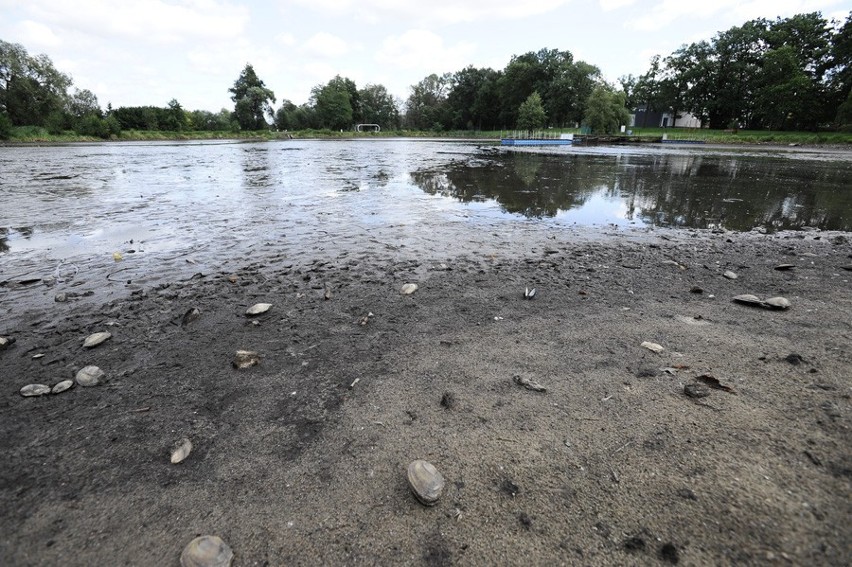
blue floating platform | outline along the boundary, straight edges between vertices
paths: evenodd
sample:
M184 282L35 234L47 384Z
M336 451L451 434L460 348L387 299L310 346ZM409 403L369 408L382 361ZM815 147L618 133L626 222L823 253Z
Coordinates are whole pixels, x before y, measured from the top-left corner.
M661 143L666 144L704 144L707 143L703 140L662 140Z

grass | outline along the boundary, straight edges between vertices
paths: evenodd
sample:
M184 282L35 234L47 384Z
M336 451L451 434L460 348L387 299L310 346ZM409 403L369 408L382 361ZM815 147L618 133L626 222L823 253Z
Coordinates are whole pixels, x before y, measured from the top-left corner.
M174 141L197 140L269 140L298 139L332 139L355 138L363 139L400 137L421 138L457 138L496 141L511 131L455 131L429 132L402 130L368 132L336 131L323 129L288 132L264 131L152 131L126 130L111 139L121 141ZM731 144L751 144L852 145L852 132L813 132L757 131L740 130L735 132L703 129L671 128L632 128L633 136L661 136L665 134L671 139L702 140L708 143ZM72 131L67 131L60 134L50 134L45 128L34 126L14 127L9 143L49 143L104 142L99 138L79 135ZM546 129L547 134L557 137L561 133L579 133L578 129Z

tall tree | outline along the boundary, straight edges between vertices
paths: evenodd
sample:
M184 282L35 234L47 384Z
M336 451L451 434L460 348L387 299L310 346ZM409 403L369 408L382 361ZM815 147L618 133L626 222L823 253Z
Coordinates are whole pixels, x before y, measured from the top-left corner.
M231 98L235 105L234 115L240 127L245 130L259 130L268 128L267 116L273 117L272 105L276 101L274 92L266 87L263 81L258 77L251 64L247 64L234 84L229 90L232 94Z
M440 75L432 74L411 87L411 94L405 103L406 115L406 121L409 126L416 129L440 131L449 128L451 124L447 103L448 92L451 84L451 74Z
M358 96L361 115L360 120L364 123L377 124L384 129L397 129L400 125L400 117L399 110L393 96L387 90L385 86L381 85L369 84L358 92Z
M68 89L72 83L71 77L57 70L47 55L30 56L21 44L13 44L0 40L0 112L5 112L14 125L43 125L52 112L61 112L64 108Z
M587 102L584 122L596 133L613 133L622 125L626 125L629 121L630 117L625 105L625 94L621 92L616 92L608 86L600 85L594 89Z
M355 83L347 78L343 78L338 75L324 86L318 85L312 89L312 101L318 118L322 127L333 129L351 129L356 119L356 107L360 108L360 103Z
M517 125L518 129L526 131L531 134L533 130L541 128L546 124L547 116L540 96L536 90L520 105L518 112L518 120Z

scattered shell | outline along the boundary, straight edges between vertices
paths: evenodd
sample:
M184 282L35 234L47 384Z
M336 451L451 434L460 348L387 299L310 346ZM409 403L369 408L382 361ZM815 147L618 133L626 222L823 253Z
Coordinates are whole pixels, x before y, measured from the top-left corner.
M325 287L324 296L324 300L330 300L333 296L331 288L328 286Z
M45 353L38 353L34 355L31 358L35 360L43 358L45 355Z
M738 278L737 274L732 271L728 270L723 273L723 277L728 278L726 279L734 280Z
M259 315L264 313L268 311L273 305L269 303L257 303L246 310L246 315L249 316Z
M848 271L852 271L852 264L847 265L841 266L841 269Z
M660 345L653 342L643 341L640 346L656 353L659 353L666 349Z
M0 350L3 350L14 344L16 339L13 337L0 337Z
M240 350L235 353L234 358L232 362L233 366L238 369L243 369L251 367L258 364L260 360L258 352L250 351Z
M64 392L71 388L75 382L69 379L60 382L53 386L51 390L51 394L56 394Z
M21 388L20 394L25 397L30 397L39 396L50 393L51 389L49 386L41 384L30 384Z
M193 307L186 312L183 316L181 322L181 326L186 326L200 318L201 313L199 309L195 307Z
M105 372L96 366L91 365L85 367L78 371L75 378L77 383L83 386L94 386L99 384L101 378L105 377Z
M785 271L790 270L796 267L794 264L780 264L776 266L775 265L774 269L780 271Z
M534 287L533 289L525 288L524 298L530 300L534 298L536 294L536 290Z
M756 296L751 294L744 294L733 297L733 301L739 303L750 305L762 306L764 302Z
M176 447L171 454L171 464L177 464L185 460L189 455L193 447L192 442L188 439L183 439Z
M408 466L407 473L407 478L410 489L416 498L423 504L427 506L431 506L435 504L441 496L445 483L444 478L431 463L423 460L415 460Z
M664 265L670 265L675 266L682 270L686 270L686 266L683 265L676 261L672 260L666 260L661 263Z
M182 567L230 567L233 557L233 552L229 546L220 538L216 536L205 535L192 540L185 548L180 557L180 563Z
M710 392L708 387L702 384L696 383L692 383L684 386L684 392L688 397L695 398L700 398L709 396Z
M87 337L83 343L83 347L88 348L93 348L104 342L112 337L111 333L107 332L97 332Z
M56 294L55 299L54 297L55 302L62 303L67 302L68 298L68 297L67 293L63 292L59 292L61 293Z
M771 309L783 310L790 309L791 305L790 301L783 297L773 297L765 300L764 304Z
M410 295L414 293L418 289L418 285L413 283L407 283L403 285L401 289L401 293L405 295Z
M122 255L118 252L114 252L112 256L115 262L116 261L117 262L123 260L123 259Z
M513 375L513 381L517 384L531 390L539 392L546 392L546 388L540 384L534 381L520 375Z

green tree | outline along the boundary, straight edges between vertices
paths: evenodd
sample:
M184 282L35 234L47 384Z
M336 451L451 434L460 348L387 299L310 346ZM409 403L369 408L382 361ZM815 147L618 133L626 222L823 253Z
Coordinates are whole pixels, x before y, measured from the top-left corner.
M44 125L50 113L63 111L68 89L72 83L70 76L60 72L55 68L49 57L43 54L34 57L29 55L23 46L0 40L0 112L5 112L14 125Z
M538 92L533 92L520 106L518 110L518 120L517 125L518 129L526 131L531 134L533 130L541 128L546 124L547 117L542 102L541 98Z
M169 103L164 122L162 126L165 129L171 131L182 131L188 127L188 118L184 109L176 99L172 99Z
M400 116L398 107L394 98L383 85L377 85L369 84L362 89L358 91L361 115L359 122L365 123L378 124L383 129L398 129L400 125Z
M259 130L268 128L266 116L272 117L272 105L276 100L273 91L267 88L262 80L258 77L251 64L247 64L234 84L229 90L232 94L231 99L235 104L234 117L242 130Z
M338 75L323 86L318 85L312 89L311 99L321 126L325 128L336 129L352 129L356 117L355 107L359 106L357 98L357 89L351 80L343 78Z
M411 87L411 94L405 104L406 113L405 118L406 123L409 127L422 130L430 130L440 131L450 127L452 121L449 115L449 109L447 105L447 97L450 87L451 75L447 73L443 75L432 74L426 77Z
M499 123L500 100L497 94L497 82L501 74L489 68L476 69L472 65L464 69L453 74L451 78L451 89L448 94L446 104L451 123L450 127L454 129L495 129Z
M599 85L593 91L587 101L584 122L596 133L612 133L629 122L630 117L625 105L626 95L622 92L616 92L607 86Z

